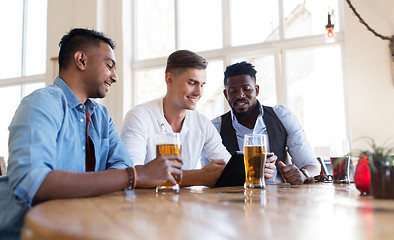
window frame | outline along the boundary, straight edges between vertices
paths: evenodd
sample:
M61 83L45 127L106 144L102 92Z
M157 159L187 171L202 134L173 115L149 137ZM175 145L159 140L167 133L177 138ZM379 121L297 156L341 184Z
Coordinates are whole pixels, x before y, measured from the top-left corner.
M27 31L27 23L28 5L28 1L30 0L23 0L23 12L22 35L22 46L21 63L21 67L20 71L21 75L20 77L8 78L0 79L0 88L20 85L21 87L21 96L25 96L25 85L29 84L40 83L45 83L45 73L36 75L32 75L26 76L26 61Z

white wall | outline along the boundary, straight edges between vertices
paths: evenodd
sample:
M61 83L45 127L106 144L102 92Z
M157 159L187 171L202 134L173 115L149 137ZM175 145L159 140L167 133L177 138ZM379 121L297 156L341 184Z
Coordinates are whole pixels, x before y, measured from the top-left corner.
M353 140L362 136L369 136L375 138L380 143L389 138L394 136L394 81L391 74L391 57L388 45L389 41L384 41L376 37L363 26L353 14L344 0L343 6L344 10L345 42L344 47L345 95L347 103L348 120L350 137ZM62 35L73 27L85 27L94 28L104 32L116 41L117 45L115 52L118 63L118 72L119 82L112 87L107 97L101 102L107 106L119 131L121 126L124 112L131 106L130 81L124 81L130 79L130 42L129 29L122 27L122 18L129 18L129 0L48 0L48 58L56 57L58 53L58 43ZM394 33L394 15L392 11L394 7L394 0L359 0L353 2L356 8L369 25L384 35L390 35ZM47 67L47 84L51 83L55 74L53 70L53 63L48 60ZM364 145L362 141L352 142L354 147L360 147ZM122 103L125 97L127 104Z
M391 56L389 48L389 41L378 38L368 31L365 26L361 24L348 6L344 0L345 47L344 49L345 85L345 89L348 106L348 112L351 135L353 140L363 136L369 136L375 139L380 145L386 140L394 137L394 81L391 72ZM351 1L364 20L374 29L380 34L391 36L394 32L394 15L391 13L394 8L394 1L390 0L359 0L357 1ZM363 140L353 141L353 148L358 148L365 145Z
M58 73L57 62L49 59L58 56L59 47L58 46L60 40L63 35L67 33L70 29L75 27L92 28L96 29L97 25L96 21L97 15L97 10L96 0L85 0L81 1L75 0L48 0L47 27L47 62L46 83L48 84L52 83L53 79Z

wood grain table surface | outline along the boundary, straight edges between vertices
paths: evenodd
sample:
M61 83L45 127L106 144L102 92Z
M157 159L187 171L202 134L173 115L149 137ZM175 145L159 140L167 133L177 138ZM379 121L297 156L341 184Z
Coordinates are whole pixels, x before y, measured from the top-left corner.
M54 200L42 203L34 207L27 213L22 234L22 239L136 239L285 239L328 239L333 240L394 239L394 200L383 200L375 199L370 196L360 196L353 184L345 185L326 183L316 183L304 185L267 185L266 190L246 190L242 187L220 188L208 188L202 187L182 188L180 194L156 194L155 189L137 189L128 193L121 191L96 197Z

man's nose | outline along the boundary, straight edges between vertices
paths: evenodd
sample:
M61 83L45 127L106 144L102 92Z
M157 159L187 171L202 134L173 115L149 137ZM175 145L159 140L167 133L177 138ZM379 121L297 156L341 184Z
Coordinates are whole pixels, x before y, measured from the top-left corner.
M246 97L246 96L243 90L242 89L238 89L240 90L237 90L236 95L236 97L241 99Z
M110 77L111 80L116 83L118 80L117 74L116 74L115 70L113 70Z
M199 86L196 86L194 90L194 94L197 95L202 96L203 92L203 86L201 85L197 85Z

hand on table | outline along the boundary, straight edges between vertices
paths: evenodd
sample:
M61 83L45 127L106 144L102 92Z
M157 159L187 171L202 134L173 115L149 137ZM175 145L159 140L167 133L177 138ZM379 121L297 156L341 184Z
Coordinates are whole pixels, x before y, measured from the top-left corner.
M293 185L298 185L303 184L306 178L302 172L294 165L292 164L286 165L281 161L279 161L278 164L281 169L280 169L282 176L286 181L287 182Z
M135 166L137 174L137 187L155 187L164 182L169 181L174 184L181 182L182 178L182 168L183 162L179 155L175 154L171 154L167 155L161 155L144 165L139 165Z
M268 158L267 159L265 165L264 174L264 178L267 179L271 179L273 176L275 172L276 168L275 163L277 159L277 157L278 156L274 155Z

